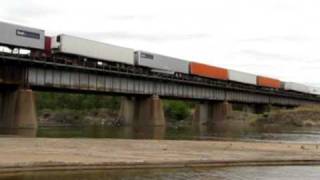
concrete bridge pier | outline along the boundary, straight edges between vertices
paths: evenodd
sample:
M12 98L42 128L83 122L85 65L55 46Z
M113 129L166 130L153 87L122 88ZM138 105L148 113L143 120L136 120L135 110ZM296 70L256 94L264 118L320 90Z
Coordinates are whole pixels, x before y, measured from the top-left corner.
M32 90L26 89L19 89L15 90L0 92L0 128L13 129L37 129L37 123L36 108L34 96Z
M224 102L206 102L197 104L196 107L193 118L193 125L195 126L200 125L211 125L215 123L213 122L217 122L225 120L229 112L230 113L232 110L232 105L226 101L222 101Z
M144 126L165 126L166 124L163 107L161 100L158 95L152 95L154 96L144 97L123 97L122 99L119 116L120 121L125 125Z

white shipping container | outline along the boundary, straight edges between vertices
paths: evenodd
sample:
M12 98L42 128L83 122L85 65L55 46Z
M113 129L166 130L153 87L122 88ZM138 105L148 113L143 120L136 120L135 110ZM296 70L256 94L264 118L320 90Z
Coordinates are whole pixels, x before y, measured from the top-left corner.
M289 91L293 91L305 93L309 93L310 91L309 87L305 85L297 83L291 82L284 82L284 89Z
M136 51L135 58L136 65L152 68L155 71L165 73L172 74L176 72L188 74L189 72L189 61L184 60L180 59L152 53L140 51Z
M229 80L232 81L248 84L257 85L257 76L249 73L246 73L238 71L232 70L228 70L229 76Z
M45 43L45 38L44 31L39 29L32 28L8 23L0 22L0 44L5 45L30 49L44 49Z
M318 87L309 87L309 93L317 95L320 95L320 88Z
M82 56L106 61L110 61L134 65L134 51L133 49L121 47L100 42L95 41L67 35L62 34L52 39L52 47L54 52L58 52Z

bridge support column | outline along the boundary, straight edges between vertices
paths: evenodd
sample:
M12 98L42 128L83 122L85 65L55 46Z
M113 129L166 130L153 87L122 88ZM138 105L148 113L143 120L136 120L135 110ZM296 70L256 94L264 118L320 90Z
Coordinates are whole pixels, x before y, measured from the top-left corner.
M135 97L133 98L125 97L122 99L119 117L123 124L126 125L149 126L165 126L166 123L165 120L164 112L162 103L159 97L160 96L153 95L155 96L147 97Z
M210 122L211 116L210 118L211 113L209 113L209 103L207 102L203 102L205 103L200 103L196 104L195 111L194 110L192 125L194 126L196 126L201 125L199 126L205 125Z
M216 121L221 121L225 120L229 112L230 113L232 110L232 105L226 101L222 102L207 102L198 104L196 107L193 119L193 125L197 125L212 124Z
M130 97L122 97L121 102L119 114L119 117L118 117L122 124L126 126L130 126L133 125L134 121L136 117L135 118L136 108L135 103L135 99Z
M0 127L3 128L14 129L18 128L25 129L36 129L37 127L37 122L36 109L34 97L32 90L18 89L20 90L2 92L1 94L0 111Z
M262 114L266 112L270 112L272 107L270 106L272 105L266 104L258 104L256 105L255 106L255 113L260 114Z

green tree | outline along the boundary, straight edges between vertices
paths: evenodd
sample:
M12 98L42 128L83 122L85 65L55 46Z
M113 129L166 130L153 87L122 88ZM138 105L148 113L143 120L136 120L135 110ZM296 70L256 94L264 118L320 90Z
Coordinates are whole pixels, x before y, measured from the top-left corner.
M165 110L166 114L170 119L175 120L179 120L177 121L184 120L190 116L191 112L191 104L190 104L186 102L173 100L169 100L165 102Z

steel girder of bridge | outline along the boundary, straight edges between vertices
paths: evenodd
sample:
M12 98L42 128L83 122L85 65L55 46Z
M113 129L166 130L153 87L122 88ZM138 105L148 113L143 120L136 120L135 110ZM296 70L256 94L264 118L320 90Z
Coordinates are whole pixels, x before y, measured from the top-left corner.
M223 101L245 103L268 104L293 106L308 103L307 100L296 99L288 97L275 96L235 90L227 90L215 88L207 86L197 86L190 84L178 82L139 78L127 76L125 77L114 74L101 74L89 72L84 72L66 69L55 69L39 67L31 67L27 69L27 82L31 88L42 90L77 91L90 92L114 94L131 95L135 96L140 95L147 96L156 95L167 98L186 99L217 101Z
M275 92L271 90L263 91L248 88L248 90L244 89L229 87L228 85L219 87L208 84L176 79L168 79L140 74L136 74L104 70L96 68L83 67L56 63L49 63L47 62L15 57L4 57L0 56L0 85L13 84L37 90L54 91L69 91L99 93L140 96L144 96L157 95L166 98L185 99L209 101L224 101L242 103L264 104L290 106L295 106L303 104L314 103L320 102L320 98L289 92Z

